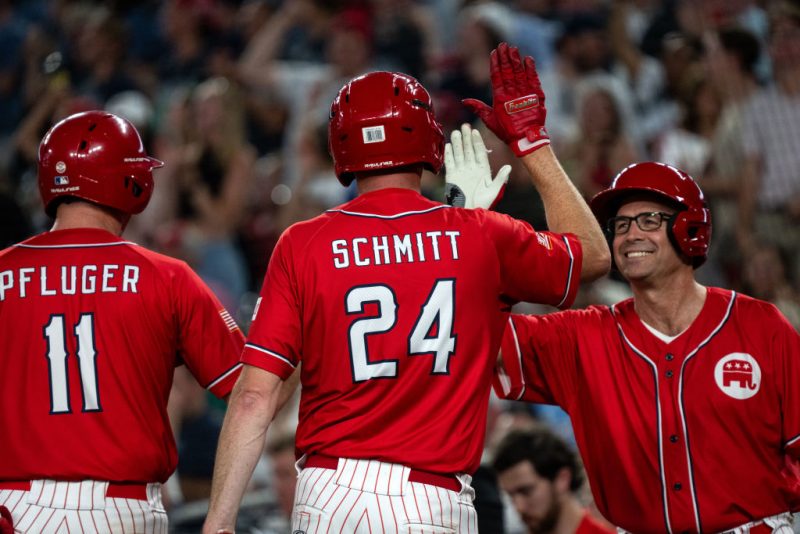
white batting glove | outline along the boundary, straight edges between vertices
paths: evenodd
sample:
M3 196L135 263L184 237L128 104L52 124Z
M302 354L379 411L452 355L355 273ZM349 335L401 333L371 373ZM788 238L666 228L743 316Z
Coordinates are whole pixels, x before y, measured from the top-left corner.
M511 170L510 164L502 166L493 180L487 151L479 131L471 128L469 124L463 124L460 130L454 130L451 134L451 142L446 144L444 153L446 190L446 204L457 207L491 209L501 198Z

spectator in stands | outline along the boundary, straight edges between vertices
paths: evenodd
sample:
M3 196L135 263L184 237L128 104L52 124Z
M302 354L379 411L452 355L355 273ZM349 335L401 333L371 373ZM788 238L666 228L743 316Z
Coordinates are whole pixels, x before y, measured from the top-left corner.
M766 301L776 305L794 327L800 331L800 295L792 286L788 277L787 268L788 263L787 256L777 246L759 243L744 260L743 277L743 292L749 295Z
M277 504L277 508L274 513L265 515L259 527L262 531L271 534L285 533L291 530L291 521L297 478L297 471L295 467L295 439L294 432L283 431L276 434L271 433L267 440L266 449L271 473L270 482L271 493Z
M518 430L510 432L500 443L494 456L493 467L497 473L500 486L510 497L516 510L527 527L529 534L557 533L562 534L608 534L616 531L592 516L575 495L583 484L585 479L578 455L565 442L543 426L536 426L529 430Z
M717 271L717 280L705 279L710 283L721 285L739 279L742 263L735 238L738 215L737 197L740 187L742 170L745 166L745 154L742 142L743 111L752 96L758 89L755 71L760 55L760 46L756 37L749 31L737 28L726 28L715 32L709 32L704 38L704 65L706 75L722 99L722 108L710 143L709 164L705 170L695 175L708 198L714 219L714 239L710 245L708 265L700 275L704 277L711 272Z
M166 173L162 181L164 199L159 200L170 213L162 216L166 220L178 221L175 236L179 242L180 254L217 293L220 299L232 309L237 309L239 300L248 288L248 277L241 253L236 244L236 238L243 217L249 186L254 174L255 151L245 138L243 104L237 87L227 79L215 78L199 84L189 102L176 101L177 111L173 116L185 122L183 126L173 125L176 131L172 146L166 148L163 155L173 169L173 173Z
M681 110L681 120L674 126L666 129L657 137L653 152L656 160L684 169L693 176L701 176L708 167L711 157L711 142L716 130L722 104L721 99L716 87L698 68L686 73L678 98Z
M371 21L367 12L361 9L351 8L341 12L327 22L327 38L325 42L325 58L328 63L319 63L279 60L280 46L292 24L279 22L285 18L297 17L295 2L284 2L281 8L261 29L252 39L239 61L238 74L247 89L258 91L270 91L289 109L283 148L284 182L291 185L299 179L300 170L297 163L297 154L303 126L307 121L316 122L328 118L330 102L344 83L353 77L371 70L372 50L372 34Z
M626 93L619 85L612 75L599 73L584 78L578 83L575 89L578 112L578 128L561 152L566 171L587 199L609 186L612 178L625 167L639 159L639 153L629 133L633 110L628 102L624 100Z
M800 176L800 151L797 147L800 136L800 7L797 2L782 0L773 6L770 15L770 34L769 51L773 64L774 83L758 92L745 107L742 133L745 156L742 185L739 192L738 238L744 254L748 255L758 241L773 243L792 253L790 269L795 280L800 269Z

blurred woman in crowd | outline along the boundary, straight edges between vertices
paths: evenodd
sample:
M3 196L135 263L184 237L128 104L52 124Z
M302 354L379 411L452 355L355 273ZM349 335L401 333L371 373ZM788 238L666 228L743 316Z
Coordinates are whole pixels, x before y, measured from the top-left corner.
M585 78L576 87L578 110L578 128L559 156L571 178L584 195L589 198L609 185L612 178L626 166L641 158L637 149L628 132L630 111L626 109L624 100L619 95L618 81L609 75L599 74Z
M183 102L179 99L173 104L172 117L184 123L182 127L173 123L171 135L166 137L163 156L167 164L160 185L169 200L164 203L168 212L166 217L178 223L168 235L178 254L189 262L230 308L235 309L248 286L248 276L240 250L236 242L244 211L249 184L253 176L256 157L255 149L246 141L243 101L236 86L224 78L212 78L197 86L190 100Z

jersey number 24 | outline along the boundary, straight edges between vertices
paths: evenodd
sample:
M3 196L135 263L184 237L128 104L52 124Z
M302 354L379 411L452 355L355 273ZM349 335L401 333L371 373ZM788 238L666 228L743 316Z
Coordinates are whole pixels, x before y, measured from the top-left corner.
M370 361L367 346L367 336L391 331L397 321L397 300L394 291L387 285L377 284L353 287L349 290L345 299L347 315L362 314L367 303L376 303L378 307L378 315L354 320L349 329L348 341L350 352L353 381L357 383L376 378L395 378L398 373L398 360ZM449 374L449 360L455 350L456 336L452 334L454 317L455 279L439 279L435 284L422 308L408 339L408 355L433 355L433 366L431 374Z

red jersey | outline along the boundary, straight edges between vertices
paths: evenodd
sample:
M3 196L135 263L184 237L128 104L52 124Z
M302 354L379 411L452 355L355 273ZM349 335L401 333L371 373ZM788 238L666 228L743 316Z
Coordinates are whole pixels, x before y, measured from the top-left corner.
M365 194L314 219L294 225L283 234L272 256L242 360L286 378L302 360L300 417L296 445L301 452L360 459L375 459L439 473L473 472L478 466L483 440L492 372L510 306L519 299L568 306L574 298L581 268L581 248L575 236L536 233L529 225L493 212L452 208L428 200L413 190L387 189Z
M616 529L613 528L603 523L599 520L591 515L588 511L586 511L574 534L616 534Z
M800 337L773 305L723 289L709 288L703 310L689 328L669 343L654 335L636 315L632 299L610 307L598 307L540 316L513 316L503 343L503 360L508 374L496 382L496 389L506 397L561 405L571 416L576 438L599 510L614 524L635 533L720 532L755 520L796 509L800 503L800 478L796 475L800 450Z
M175 365L185 363L200 383L217 396L227 396L240 370L238 359L245 340L234 322L203 282L183 262L154 253L97 228L47 232L0 252L0 338L4 343L0 359L0 480L27 480L36 479L164 482L174 470L178 458L166 410Z

